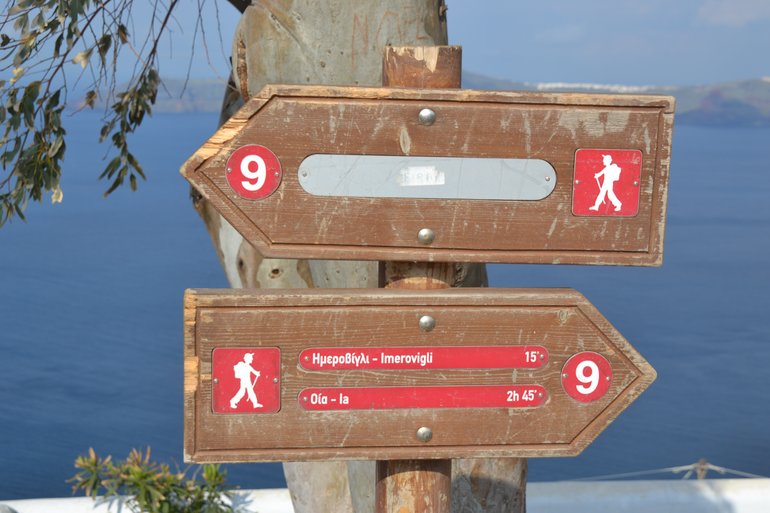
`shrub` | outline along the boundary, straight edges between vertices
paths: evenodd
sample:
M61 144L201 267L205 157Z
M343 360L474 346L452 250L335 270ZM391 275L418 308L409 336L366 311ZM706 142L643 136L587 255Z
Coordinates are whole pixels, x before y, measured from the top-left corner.
M106 500L119 500L135 513L224 513L234 511L230 504L230 495L225 488L226 472L217 465L205 465L197 468L188 476L193 467L172 472L167 464L162 464L151 461L149 447L144 453L134 448L125 461L113 463L111 455L101 459L91 448L87 455L78 457L75 462L75 467L80 471L69 481L73 483L73 493L80 491L95 499L101 497Z

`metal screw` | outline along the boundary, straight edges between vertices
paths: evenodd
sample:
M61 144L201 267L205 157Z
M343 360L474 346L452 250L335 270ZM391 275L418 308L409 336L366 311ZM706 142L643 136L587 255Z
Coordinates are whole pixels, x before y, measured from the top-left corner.
M551 179L550 176L546 176L545 179L546 182L550 182Z
M232 172L232 171L231 167L227 167L226 170L226 171L228 174Z
M303 401L306 402L308 401L308 399L306 395L304 398L303 396Z
M567 378L568 376L568 374L567 373L563 373L562 376L562 378Z
M539 355L539 359L542 360L544 360L545 357L543 353L540 353Z
M436 119L436 114L433 110L428 108L424 108L419 112L418 116L418 120L420 124L427 126L433 125Z
M542 398L543 397L543 393L542 392L538 392L538 394L537 394L539 398Z
M635 181L634 180L633 185L638 187L639 186L639 182L638 181Z
M419 320L418 324L420 329L426 332L430 332L434 329L436 325L436 321L433 317L428 315L423 315Z
M278 172L274 172L274 176L277 177L281 176L280 175L280 173Z
M304 359L305 361L309 361L309 356L305 356Z
M273 381L276 385L279 381L279 380L277 377L273 379Z
M580 180L575 180L575 184L578 185L580 184Z
M213 384L218 384L218 382L219 382L217 378L214 378L213 380Z
M606 376L606 381L610 382L609 381L611 380L610 376Z
M421 427L417 430L416 435L417 439L423 442L429 442L432 438L433 434L431 429L428 427Z
M435 239L435 235L434 231L428 228L424 228L419 231L417 236L418 240L421 244L426 245L431 244Z

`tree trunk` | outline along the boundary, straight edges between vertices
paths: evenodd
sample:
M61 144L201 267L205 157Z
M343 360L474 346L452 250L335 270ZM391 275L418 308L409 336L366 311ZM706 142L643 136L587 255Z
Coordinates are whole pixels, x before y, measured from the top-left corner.
M269 83L379 86L382 82L382 57L385 46L431 46L447 44L444 0L393 0L386 2L371 0L323 0L255 0L244 12L236 30L232 53L233 76L224 98L220 123L227 119L253 94ZM264 258L227 223L199 193L192 191L194 206L204 221L230 284L235 288L300 288L313 287L336 288L375 288L378 284L378 262L318 261ZM375 462L323 462L319 463L285 463L284 468L296 513L371 513L374 509ZM526 460L510 460L507 466L487 460L469 460L453 464L454 513L523 511L523 497L520 509L501 509L490 506L510 502L507 498L522 495L526 472ZM486 286L486 272L483 265L463 265L458 267L454 286ZM472 494L459 502L458 492Z

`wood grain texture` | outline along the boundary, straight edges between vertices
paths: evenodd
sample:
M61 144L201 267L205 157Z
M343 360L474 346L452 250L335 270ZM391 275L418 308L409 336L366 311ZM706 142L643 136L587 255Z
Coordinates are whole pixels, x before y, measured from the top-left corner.
M266 86L237 116L233 124L227 124L183 166L182 172L243 236L268 256L420 261L660 265L662 260L674 101L671 97L451 90L309 86ZM307 194L298 182L297 169L306 156L317 154L394 155L544 159L554 167L558 180L553 192L542 201L505 201L324 197ZM582 217L571 214L576 150L585 148L639 150L642 154L639 212L634 217ZM254 142L274 150L285 172L279 191L262 201L242 200L228 186L224 170L226 160L236 148ZM419 125L416 113L425 106L438 113L434 126ZM419 229L430 228L437 234L434 242L427 247L416 240Z
M391 513L449 513L451 505L452 464L450 460L410 460L406 461L377 461L376 506L376 512Z
M408 513L450 513L452 486L452 464L450 459L425 460L410 459L406 460L376 460L375 495L375 513L403 512ZM386 48L383 57L383 85L399 87L436 88L442 87L459 89L461 85L462 55L460 47L434 47L416 47ZM383 288L423 290L450 287L455 282L459 269L480 264L464 264L416 262L391 262L382 262ZM408 153L410 149L403 146L411 144L409 137L402 132L399 145Z
M388 87L421 88L460 88L462 71L461 62L462 50L460 46L394 47L390 46L385 48L383 59L383 86Z
M656 378L654 370L583 296L571 290L442 289L423 292L399 290L322 290L254 292L225 290L186 292L188 315L195 308L194 325L187 330L185 362L194 362L185 367L185 403L192 406L186 410L185 452L192 462L255 461L306 461L310 460L560 456L578 454ZM412 371L334 370L308 371L299 366L299 354L306 347L417 347L431 345L517 345L543 344L550 354L547 365L537 370L470 370ZM500 408L375 410L311 412L301 408L298 401L301 390L308 387L414 386L445 384L465 385L504 384L542 384L549 394L543 407L514 409ZM281 351L281 410L275 414L212 414L211 354L215 347L279 347ZM603 355L612 364L613 378L608 394L591 403L577 403L561 390L561 369L573 353L592 350ZM418 329L419 316L429 314L437 320L437 327L429 333ZM419 441L414 434L420 426L431 426L435 434L429 443Z

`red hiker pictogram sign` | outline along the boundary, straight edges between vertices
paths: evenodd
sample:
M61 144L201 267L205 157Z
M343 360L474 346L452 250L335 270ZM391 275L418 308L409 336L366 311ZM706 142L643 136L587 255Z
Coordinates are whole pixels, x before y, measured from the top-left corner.
M610 216L633 217L639 213L640 190L642 186L641 172L643 156L641 150L621 150L579 149L575 155L575 164L573 188L572 211L575 216Z
M276 348L215 348L212 353L212 408L215 413L248 413L252 414L267 413L274 413L280 410L280 350Z

